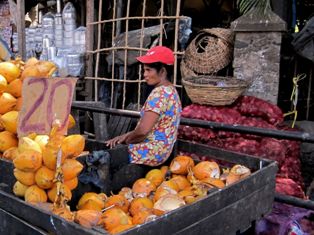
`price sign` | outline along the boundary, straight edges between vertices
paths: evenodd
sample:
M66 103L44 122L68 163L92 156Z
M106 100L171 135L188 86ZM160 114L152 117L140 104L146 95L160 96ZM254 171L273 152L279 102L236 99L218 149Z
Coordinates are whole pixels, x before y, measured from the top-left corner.
M67 134L67 125L72 102L72 100L77 78L30 78L23 80L22 95L23 99L22 108L19 114L18 123L18 128L17 132L19 137L25 136L31 133L42 134L49 134L53 123L57 119L61 121L60 134Z

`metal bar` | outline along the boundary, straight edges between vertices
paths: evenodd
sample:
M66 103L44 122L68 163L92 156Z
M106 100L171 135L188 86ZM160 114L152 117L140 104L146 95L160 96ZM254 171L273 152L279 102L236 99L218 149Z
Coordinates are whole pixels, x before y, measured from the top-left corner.
M268 129L253 127L244 126L238 125L233 125L222 123L215 122L211 122L200 120L184 118L181 118L181 120L180 124L198 127L209 128L218 130L222 130L241 133L252 134L282 139L299 140L305 142L314 143L314 135L309 133L293 131L284 131Z
M72 104L72 109L75 109L85 111L95 112L100 113L104 113L114 115L116 115L128 117L132 117L136 118L140 117L140 113L138 111L134 111L118 109L97 106L98 103L92 102L94 103L90 102L74 101Z
M261 128L227 124L193 119L181 118L180 125L187 125L196 127L209 128L217 130L222 130L241 133L252 134L263 136L271 137L281 139L297 140L303 142L314 143L314 135L309 133L296 131L282 131L278 130L266 129ZM76 102L78 101L72 103L72 108L87 111L104 113L138 118L140 116L138 111L134 111L116 109L113 109L97 106L91 103L87 104L84 102Z
M290 205L307 209L314 210L314 202L310 200L306 200L291 196L289 196L281 194L276 193L275 196L275 201L282 203L285 203Z
M17 0L17 13L15 14L19 15L17 17L17 25L18 43L18 47L19 53L23 60L27 59L26 58L26 54L25 33L25 1L23 0ZM13 12L12 14L14 14Z

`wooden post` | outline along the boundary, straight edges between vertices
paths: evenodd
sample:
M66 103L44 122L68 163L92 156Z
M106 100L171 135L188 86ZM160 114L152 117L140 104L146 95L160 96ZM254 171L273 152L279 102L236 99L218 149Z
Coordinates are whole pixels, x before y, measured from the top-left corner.
M122 16L123 8L124 4L122 0L118 0L117 5L117 18L122 18ZM119 35L121 32L121 20L118 20L116 24L116 35Z
M84 25L86 21L86 14L85 16L86 10L85 11L86 7L86 1L84 5L84 0L80 0L80 7L81 5L80 9L81 13L80 12L81 16L80 25Z
M86 0L86 52L87 50L86 57L86 74L84 74L88 77L93 77L93 54L88 51L93 51L94 39L94 25L89 23L95 22L94 21L94 10L95 12L94 4L94 0ZM90 80L86 79L85 82L85 89L84 94L86 102L87 101L91 101L93 97L93 80ZM90 131L92 127L90 121L90 116L93 114L89 114L87 111L85 114L84 130L86 131Z
M18 47L19 53L23 60L27 59L26 58L26 54L25 37L25 1L23 0L17 0L17 14L17 25L18 43Z
M310 70L309 77L308 90L307 99L306 104L307 102L306 109L306 120L309 120L310 118L311 101L312 88L312 84L313 70L313 66Z
M94 40L94 25L90 24L90 23L94 22L94 0L86 0L86 49L87 53L86 58L86 76L88 77L92 77L93 75L93 54L87 52L93 50ZM93 96L92 97L93 87L93 81L91 80L85 80L85 100L91 101Z

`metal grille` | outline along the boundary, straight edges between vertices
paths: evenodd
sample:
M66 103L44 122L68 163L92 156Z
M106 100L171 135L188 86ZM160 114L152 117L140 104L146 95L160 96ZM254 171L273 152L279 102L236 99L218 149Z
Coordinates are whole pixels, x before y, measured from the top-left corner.
M144 54L151 46L158 45L165 45L165 41L173 49L176 60L174 65L173 84L177 87L181 88L178 73L178 59L184 53L179 50L178 40L179 26L179 20L187 18L180 15L181 0L171 1L162 0L158 1L138 0L129 0L125 1L119 0L114 0L111 9L112 17L106 17L103 11L103 0L98 0L98 17L94 22L91 16L87 16L87 40L92 40L95 42L86 48L89 60L89 67L85 79L93 81L93 94L92 98L95 102L99 100L99 95L100 83L106 89L110 100L110 107L126 109L129 102L126 94L132 89L133 94L136 98L137 107L141 106L141 97L143 90L142 81L142 69L139 64L134 62L135 57ZM148 15L148 3L153 4L158 7L158 11ZM93 6L96 2L87 1L87 7L93 8ZM127 75L130 69L137 73L130 77ZM152 38L153 35L156 39L147 44L147 40ZM94 30L97 32L94 40L91 34ZM169 36L167 30L172 27L171 33L172 37ZM104 73L104 65L107 65L108 70ZM135 8L140 15L134 15ZM118 98L120 102L116 102L118 93L120 93ZM90 62L94 59L94 65Z

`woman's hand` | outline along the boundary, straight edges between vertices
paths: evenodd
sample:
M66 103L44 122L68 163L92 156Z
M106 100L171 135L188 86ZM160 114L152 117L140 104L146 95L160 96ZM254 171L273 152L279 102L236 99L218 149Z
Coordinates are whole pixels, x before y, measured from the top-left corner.
M105 143L108 147L112 148L116 146L117 144L121 144L124 143L129 133L126 133L126 134L112 138L112 139L105 141Z
M115 147L118 144L126 143L127 144L133 144L142 142L153 128L156 123L157 123L159 116L157 113L150 111L146 111L134 130L123 135L115 137L115 138L105 141L105 144L111 148Z

